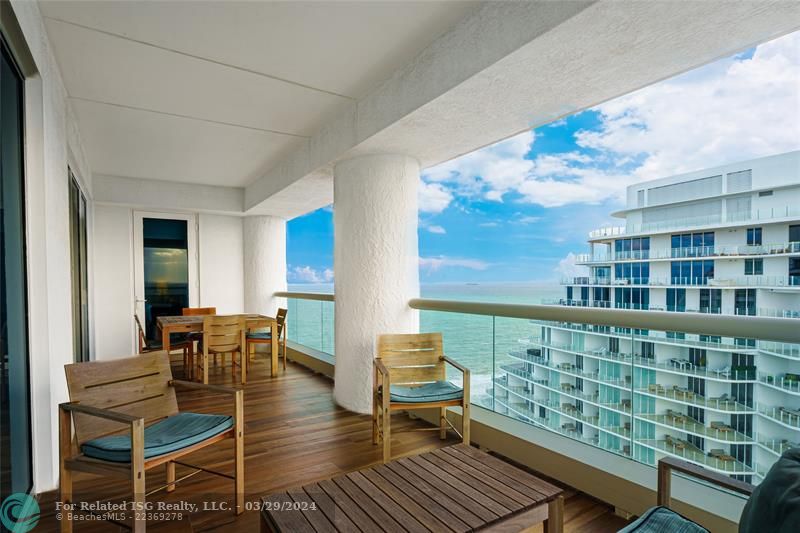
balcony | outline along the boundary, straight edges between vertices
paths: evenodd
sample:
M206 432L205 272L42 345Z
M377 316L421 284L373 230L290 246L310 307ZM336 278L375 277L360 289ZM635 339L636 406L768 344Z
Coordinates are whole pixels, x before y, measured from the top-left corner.
M603 241L621 237L627 237L687 230L736 226L745 224L774 223L797 218L800 213L800 208L790 205L780 207L728 213L724 216L720 214L712 215L701 215L658 222L638 224L629 223L625 226L605 227L594 230L589 233L589 240L594 241Z
M626 278L592 277L583 276L562 279L560 284L570 286L657 287L686 287L709 288L725 288L725 289L762 287L767 288L783 288L800 289L800 276L774 276L755 275L751 276L739 276L723 278L701 277L656 277Z
M598 265L628 261L669 261L677 259L704 258L713 258L736 259L758 257L783 256L800 254L800 242L787 242L783 243L760 245L729 245L677 248L665 248L603 254L576 254L576 264L589 265Z
M798 333L776 317L703 317L685 329L688 334L759 339L754 347L669 337L649 313L608 308L608 302L573 302L567 307L419 299L420 232L429 214L417 194L423 170L622 94L795 29L794 8L777 1L759 9L698 3L683 9L666 9L657 3L581 2L315 2L2 2L3 79L2 276L4 368L2 434L2 497L34 491L43 508L42 531L56 530L55 491L69 479L58 458L58 444L69 450L73 428L59 419L58 403L67 400L64 365L126 358L171 337L157 321L201 306L214 315L273 314L287 307L288 369L266 368L256 359L244 389L246 489L248 500L381 462L369 418L375 338L378 334L416 330L444 332L447 352L472 370L473 444L500 453L569 487L567 529L615 530L624 524L613 508L642 515L656 490L655 460L676 453L642 440L633 427L664 428L663 422L638 418L641 405L682 403L639 391L652 373L666 385L701 377L711 388L752 381L693 369L649 368L634 349L611 348L610 336L655 342L673 349L703 347L719 354L768 359L770 371L800 360ZM287 272L330 283L333 271L311 272L287 260L287 222L333 204L336 296L286 293ZM163 530L257 531L261 517L252 507L239 517L204 506L231 495L231 484L176 465L184 487L147 497L154 502L199 506ZM769 429L759 443L797 433L792 366L756 377L754 391L770 404L741 412ZM732 529L742 501L683 480L676 507L715 531ZM138 495L168 481L173 463L162 470L129 475L119 482L76 477L75 501L127 499L131 480ZM397 412L391 441L395 455L413 455L453 443L429 431L430 420ZM758 475L775 460L776 445L746 443L755 455L746 465L720 469L711 459L690 459L721 471ZM201 413L217 412L220 402L192 391L178 394L179 405ZM196 458L225 474L237 468L226 454L209 448ZM236 366L221 359L208 373L212 384L232 386ZM662 228L651 225L593 231L595 241ZM787 213L732 213L724 223L778 220ZM695 397L709 412L740 413L721 399ZM608 339L588 335L596 323L609 329ZM561 358L538 359L532 342ZM795 249L765 248L764 255L794 255ZM175 267L175 278L167 280L155 265ZM108 530L85 519L78 531ZM464 412L451 408L444 415L456 421ZM175 357L172 370L181 377L183 362ZM151 222L162 225L159 235L146 232ZM141 337L131 314L145 322Z

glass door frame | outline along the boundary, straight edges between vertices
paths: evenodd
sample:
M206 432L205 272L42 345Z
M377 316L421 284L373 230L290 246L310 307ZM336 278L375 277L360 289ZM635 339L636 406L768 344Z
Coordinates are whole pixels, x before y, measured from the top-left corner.
M198 226L197 215L192 213L133 211L133 239L134 279L133 312L141 319L143 328L147 328L145 317L144 253L143 225L146 218L175 220L183 220L187 222L187 251L188 267L189 307L199 307L198 232ZM134 349L134 354L138 349L138 344Z

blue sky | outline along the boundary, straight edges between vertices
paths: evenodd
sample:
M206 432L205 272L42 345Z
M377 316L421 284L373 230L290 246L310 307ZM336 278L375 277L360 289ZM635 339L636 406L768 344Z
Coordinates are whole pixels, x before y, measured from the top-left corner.
M588 231L607 224L623 224L609 215L622 206L626 185L740 160L799 149L800 141L800 31L548 124L424 171L420 183L420 213L419 222L420 278L423 283L446 282L550 281L581 271L574 264L574 254L587 251L586 239ZM290 284L330 282L333 276L333 209L327 207L289 221L287 248Z

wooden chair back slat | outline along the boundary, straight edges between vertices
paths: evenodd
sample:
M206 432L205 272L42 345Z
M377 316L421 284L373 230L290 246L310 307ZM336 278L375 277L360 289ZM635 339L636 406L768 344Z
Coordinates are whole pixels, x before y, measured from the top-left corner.
M147 347L147 342L143 327L139 318L137 314L134 313L135 323L137 328L138 346L138 353L143 353Z
M442 359L443 353L443 343L441 333L428 333L424 334L397 334L379 335L378 340L378 350L377 357L380 358L389 371L393 384L400 384L409 385L426 383L445 379L445 364Z
M245 349L242 345L242 339L247 328L245 315L218 316L205 316L203 323L204 347L207 347L210 352L218 352L222 353Z
M280 339L284 333L284 328L286 320L287 313L287 309L279 308L276 315L277 329L277 338Z
M216 307L198 307L194 308L182 308L182 316L189 316L212 315L216 315L217 311Z
M88 406L107 409L144 418L146 423L179 413L174 387L168 386L172 376L168 353L164 352L153 352L132 357L110 361L96 361L65 365L66 376L70 400ZM121 424L96 417L75 413L74 418L75 431L79 444L101 436L129 430Z

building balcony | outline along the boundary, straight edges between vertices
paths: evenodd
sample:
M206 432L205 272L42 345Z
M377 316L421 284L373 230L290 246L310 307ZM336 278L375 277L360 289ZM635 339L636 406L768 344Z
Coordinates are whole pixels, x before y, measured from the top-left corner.
M735 259L746 258L795 255L800 254L800 242L787 242L783 243L760 245L729 245L677 248L667 248L607 253L609 254L576 254L576 264L589 265L600 265L618 262L635 261L669 261L679 259L706 258L714 258Z
M754 439L736 431L728 425L720 423L715 425L708 426L682 413L677 413L673 412L666 414L636 414L637 419L649 421L660 426L720 442L738 444L754 444Z
M637 224L629 223L625 226L603 227L589 232L589 241L608 241L616 238L665 233L697 229L706 229L755 224L777 223L794 219L800 217L800 209L792 205L784 206L766 209L757 209L750 211L734 212L725 214L701 215L649 223Z
M684 388L676 386L665 386L658 384L651 384L646 387L635 389L636 394L668 400L677 404L689 406L701 407L708 410L716 411L721 413L738 414L751 414L755 412L755 409L737 402L726 394L719 397L708 398Z
M720 278L692 277L650 277L628 278L592 277L584 276L561 279L561 285L574 286L601 286L624 287L678 287L734 289L739 288L781 288L800 289L800 276L775 276L754 275Z
M753 468L742 463L726 453L722 452L714 456L708 454L684 440L680 439L659 440L655 439L641 439L637 443L670 456L679 458L715 471L728 474L751 475L755 473Z

